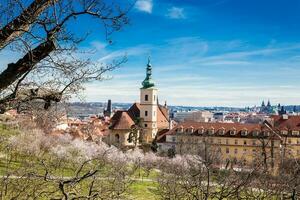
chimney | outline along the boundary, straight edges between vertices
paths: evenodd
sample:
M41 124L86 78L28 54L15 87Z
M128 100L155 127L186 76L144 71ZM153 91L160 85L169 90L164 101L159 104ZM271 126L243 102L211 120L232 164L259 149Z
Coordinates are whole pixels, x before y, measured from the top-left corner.
M169 130L172 130L173 128L173 120L171 118L169 121Z

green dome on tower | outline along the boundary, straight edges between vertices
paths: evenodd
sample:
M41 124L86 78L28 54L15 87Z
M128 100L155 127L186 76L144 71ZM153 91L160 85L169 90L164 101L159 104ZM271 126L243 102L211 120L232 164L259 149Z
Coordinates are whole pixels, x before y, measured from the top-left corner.
M143 87L141 88L145 89L150 88L155 86L154 81L152 79L152 66L150 62L150 56L148 59L148 62L146 70L146 77L144 81L143 80L142 84Z

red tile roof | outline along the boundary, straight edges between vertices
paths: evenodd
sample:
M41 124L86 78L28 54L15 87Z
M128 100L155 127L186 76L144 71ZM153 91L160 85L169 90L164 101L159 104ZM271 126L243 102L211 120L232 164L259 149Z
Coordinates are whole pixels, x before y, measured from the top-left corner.
M213 130L214 131L212 135L213 136L234 137L242 137L246 138L250 137L258 137L253 133L257 132L260 134L264 131L269 132L271 136L272 135L270 130L265 126L260 124L253 124L231 123L220 123L200 122L182 122L184 123L180 123L171 130L170 131L166 133L166 135L171 134L176 134L182 127L184 135L185 134L198 135L206 134L207 135L209 130ZM243 131L247 131L247 134L243 134ZM233 130L235 134L231 134Z
M163 129L157 133L157 138L156 139L157 143L161 143L166 142L166 136L169 132L169 130L167 129Z
M111 124L110 129L121 130L126 130L131 129L131 127L135 124L133 120L128 113L128 111L117 111L111 119L112 125Z
M135 103L128 109L128 113L132 119L136 119L136 118L140 117L140 105L139 103Z
M280 130L285 130L300 131L300 116L286 116L289 118L285 119L284 120L283 116L280 116L281 115L277 116L271 116L271 119L272 117L274 123L274 127Z

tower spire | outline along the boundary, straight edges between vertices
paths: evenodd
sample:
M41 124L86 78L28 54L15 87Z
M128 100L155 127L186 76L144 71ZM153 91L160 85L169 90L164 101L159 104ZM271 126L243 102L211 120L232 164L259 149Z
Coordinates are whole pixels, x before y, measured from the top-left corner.
M148 64L146 64L151 66L151 62L150 64L151 60L151 56L149 54L148 59Z
M150 59L150 55L148 58L148 61L146 71L146 77L142 83L142 85L144 89L154 87L155 84L154 83L152 79L152 67Z

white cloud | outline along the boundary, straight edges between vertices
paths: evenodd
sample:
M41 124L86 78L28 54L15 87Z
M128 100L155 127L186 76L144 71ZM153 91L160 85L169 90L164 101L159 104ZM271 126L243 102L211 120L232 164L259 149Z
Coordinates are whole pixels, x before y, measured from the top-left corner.
M99 83L95 83L87 86L86 92L88 101L105 101L109 98L116 102L133 102L139 100L139 90L141 82L144 78L145 74L145 65L148 54L152 52L153 76L159 90L159 98L162 103L166 99L170 105L217 106L248 106L260 104L262 99L270 99L275 104L279 102L283 104L296 104L300 98L300 93L294 92L300 90L300 87L297 81L300 72L299 65L299 58L300 44L296 43L288 44L277 44L273 46L250 46L246 43L238 40L228 41L209 41L196 37L182 37L166 40L158 45L148 44L142 44L113 51L106 48L107 54L98 57L99 61L109 61L113 59L127 54L129 58L127 62L123 67L112 73L113 79ZM101 49L103 45L99 44L93 44Z
M126 48L125 49L113 51L98 59L98 62L106 62L113 61L115 59L121 58L125 56L125 57L141 55L146 53L148 52L150 47L149 47L146 45L138 45L138 46Z
M170 7L172 8L168 9L167 17L168 17L172 19L184 19L185 17L184 10L183 8L175 7Z
M152 13L153 5L153 4L152 0L138 0L135 4L135 8L140 11L150 13Z
M99 51L100 49L100 51L104 50L107 46L109 44L99 41L92 41L91 44L91 46L95 48L95 49Z

